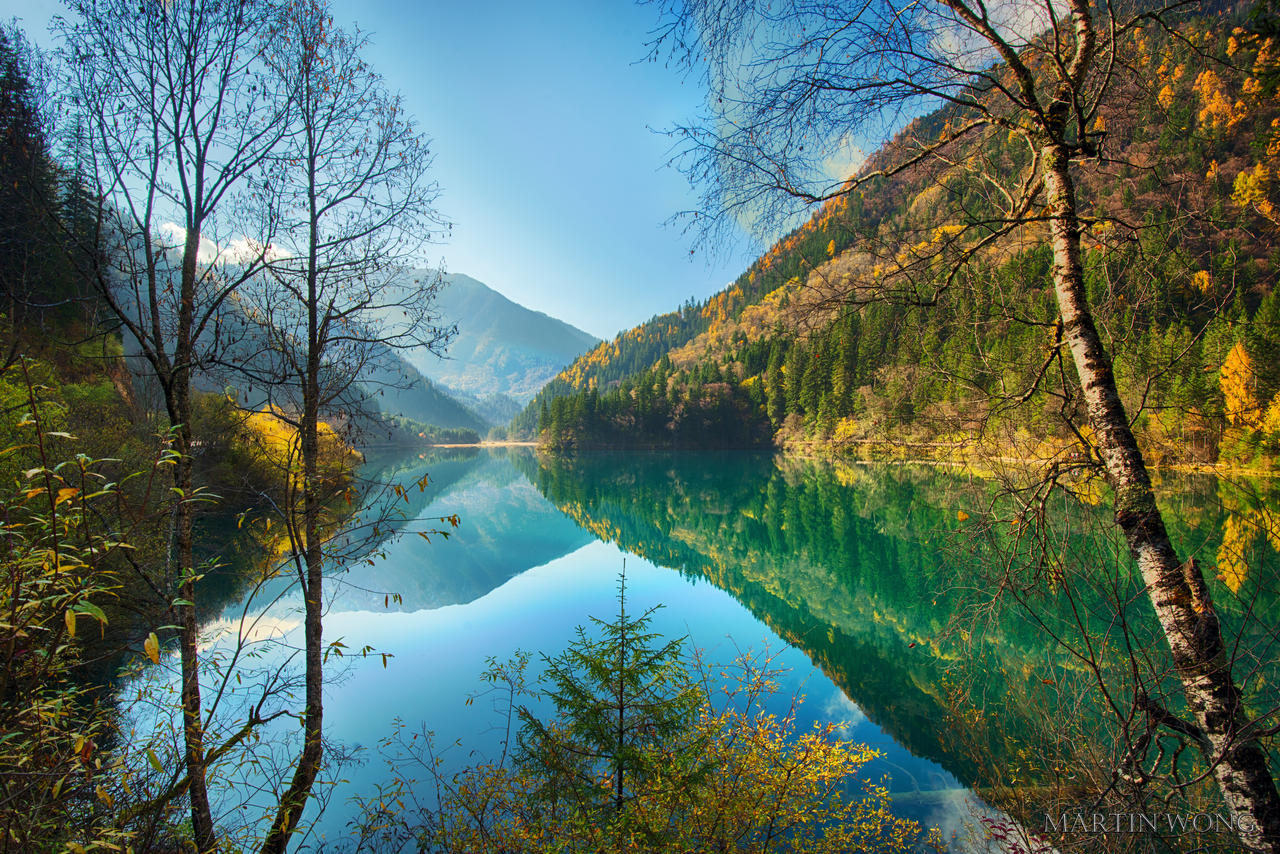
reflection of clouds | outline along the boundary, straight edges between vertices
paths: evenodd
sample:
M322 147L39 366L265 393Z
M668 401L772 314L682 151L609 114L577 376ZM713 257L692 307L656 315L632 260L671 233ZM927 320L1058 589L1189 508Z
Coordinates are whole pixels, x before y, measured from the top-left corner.
M948 851L958 854L999 852L1013 850L1028 850L1037 854L1057 854L1057 849L1039 837L1032 836L1039 828L1023 828L1007 813L989 806L967 789L959 787L929 792L920 800L927 805L922 815L913 816L925 827L939 830ZM1006 847L992 841L987 831L991 827L1000 828L1017 847Z
M824 714L829 721L846 724L843 735L846 739L851 738L852 731L861 724L867 721L866 715L857 705L847 698L843 692L837 688L829 698L823 709Z
M302 624L301 617L273 617L265 615L249 615L239 619L219 618L207 624L203 629L201 649L206 650L226 640L233 642L239 640L248 643L282 639Z

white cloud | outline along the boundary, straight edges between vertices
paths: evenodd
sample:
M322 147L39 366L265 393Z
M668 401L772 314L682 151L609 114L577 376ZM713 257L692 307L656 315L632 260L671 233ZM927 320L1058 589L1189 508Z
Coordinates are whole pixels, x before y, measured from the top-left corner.
M867 155L864 149L854 141L852 134L847 134L836 142L822 164L823 171L835 182L842 182L853 176L860 169L867 159Z
M213 241L202 235L200 239L197 260L199 264L208 265L216 262L231 263L243 263L257 258L263 255L269 260L287 257L288 253L273 244L265 247L259 241L243 236L233 238L221 247ZM164 242L165 248L171 250L180 250L185 242L186 229L177 223L165 222L159 226L160 239Z
M289 253L274 244L269 244L264 247L259 241L244 237L239 237L228 242L223 249L224 259L237 263L251 260L261 256L269 260L273 260L288 257Z
M1050 28L1054 17L1061 21L1071 13L1065 0L988 0L976 7L984 13L995 32L1015 50L1021 50ZM990 42L966 23L947 13L944 22L936 28L932 45L933 50L957 66L977 71L999 60L999 55Z

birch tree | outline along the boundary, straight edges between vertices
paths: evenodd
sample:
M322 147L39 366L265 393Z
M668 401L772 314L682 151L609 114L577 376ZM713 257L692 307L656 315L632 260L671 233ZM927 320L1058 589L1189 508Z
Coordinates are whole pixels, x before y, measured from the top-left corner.
M67 4L74 17L62 23L74 102L82 114L91 174L101 206L105 253L93 275L98 290L160 389L178 460L173 467L174 500L166 578L180 638L185 779L196 846L202 852L215 850L217 843L207 785L206 719L201 700L196 601L198 575L192 525L199 495L192 473L196 437L192 429L193 378L219 346L224 304L260 266L267 235L246 235L235 219L243 200L261 184L263 163L284 137L287 99L280 97L262 55L279 24L274 4L261 0L72 0Z
M239 295L245 319L256 326L265 347L236 367L266 392L271 411L293 430L297 442L289 457L288 494L280 506L288 539L287 562L301 586L304 614L305 705L302 716L302 745L262 846L262 852L283 852L297 827L323 763L324 575L343 566L326 542L334 527L325 520L342 501L343 481L325 470L324 419L347 425L368 402L373 375L387 376L397 349L423 347L440 353L452 333L431 302L442 283L439 273L415 279L406 273L426 244L447 226L434 207L439 190L430 177L431 154L427 142L365 58L367 38L334 25L327 0L305 0L291 5L268 59L275 73L292 94L288 142L271 157L269 188L260 201L261 233L274 235L274 244L263 248L265 263L256 280Z
M1075 175L1096 159L1105 134L1094 121L1125 75L1125 52L1144 25L1165 22L1151 6L1042 1L1027 3L954 0L843 2L824 0L656 0L663 16L652 46L703 74L711 93L700 121L678 130L683 168L704 195L692 219L709 231L743 221L765 230L794 225L796 213L923 164L952 161L963 145L997 133L1026 154L1012 173L975 175L989 186L990 210L961 220L928 249L899 258L897 276L842 282L841 298L849 302L888 294L915 305L932 305L999 242L1031 235L1051 246L1056 352L1069 351L1101 467L1113 493L1114 519L1143 578L1183 689L1192 727L1245 847L1252 851L1280 851L1280 802L1260 737L1262 728L1248 717L1204 577L1194 560L1181 560L1172 545L1113 373L1112 359L1098 328L1086 288L1081 252L1082 220ZM907 116L944 105L952 117L933 138L912 139L856 171L855 146L877 142Z

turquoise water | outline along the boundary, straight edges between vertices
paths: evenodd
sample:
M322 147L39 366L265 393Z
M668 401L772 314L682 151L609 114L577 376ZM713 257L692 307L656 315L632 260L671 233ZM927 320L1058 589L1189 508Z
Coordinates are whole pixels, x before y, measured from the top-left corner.
M504 719L485 696L472 703L488 659L504 660L520 650L555 654L566 646L576 626L615 614L618 575L626 565L629 611L660 605L653 626L668 635L685 637L712 661L729 662L742 651L773 654L784 675L771 709L784 713L799 698L798 726L829 721L844 723L844 736L883 752L862 774L888 783L898 813L957 835L979 815L996 815L970 792L986 783L983 768L1007 764L1034 736L1035 716L1003 703L1003 696L1043 684L1058 655L1044 634L1016 621L1004 621L987 648L995 657L980 686L998 713L969 727L957 727L947 690L971 650L954 629L977 550L956 538L956 506L974 506L973 482L938 470L839 466L784 461L760 454L604 454L570 459L541 459L522 449L437 454L388 461L385 475L407 484L429 471L431 486L411 493L401 530L436 527L425 520L457 513L462 522L450 538L403 535L353 553L348 570L332 577L325 641L342 640L346 655L329 659L324 723L329 738L349 759L336 767L304 847L322 847L347 839L356 811L351 796L369 795L389 779L377 745L397 728L430 731L448 769L498 754ZM229 654L233 637L252 636L256 653L231 698L251 696L267 670L287 660L300 643L298 596L278 581L249 602L231 604L209 627L208 655ZM264 763L223 769L227 779L240 779L221 799L224 823L252 826L259 820L251 787L276 773ZM266 732L287 741L294 728L281 719ZM237 716L233 698L220 715L230 724ZM1199 534L1201 547L1213 551L1214 541ZM286 761L292 748L276 745Z

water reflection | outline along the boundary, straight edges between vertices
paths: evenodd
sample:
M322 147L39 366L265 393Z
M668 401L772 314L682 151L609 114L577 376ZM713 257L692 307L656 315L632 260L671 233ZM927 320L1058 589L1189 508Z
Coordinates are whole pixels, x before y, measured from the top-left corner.
M978 547L959 539L956 506L978 507L988 486L942 470L904 467L876 468L786 461L762 454L607 454L541 459L526 450L453 452L371 460L369 470L404 483L430 479L398 499L408 529L417 520L459 513L463 523L448 540L382 534L334 579L325 640L343 639L349 650L372 647L372 657L330 661L325 726L334 743L372 748L397 720L430 728L458 766L497 742L486 708L464 705L489 657L503 659L518 649L556 652L589 616L613 614L616 575L625 558L635 605L665 604L654 626L671 635L686 635L714 659L729 660L737 648L774 648L789 671L779 696L806 695L799 723L842 721L848 737L885 752L866 772L887 777L900 812L951 832L973 821L975 806L964 792L992 784L984 775L992 765L1018 766L1020 752L1035 748L1044 714L1071 667L1049 637L1024 621L1008 618L980 641L948 628L963 614ZM299 642L297 595L282 577L265 586L256 602L230 604L210 627L215 648L250 626L267 639L261 661L283 660ZM1184 488L1172 533L1209 561L1222 545L1222 511L1207 510L1218 486L1202 478ZM375 788L385 771L367 749L368 763L347 765L311 840L340 840L350 818L346 797ZM955 717L952 693L961 668L977 661L992 713ZM1214 584L1252 596L1247 607L1274 612L1276 598L1258 591L1258 572ZM1136 596L1130 604L1138 617L1145 604ZM1265 535L1248 547L1265 548Z

